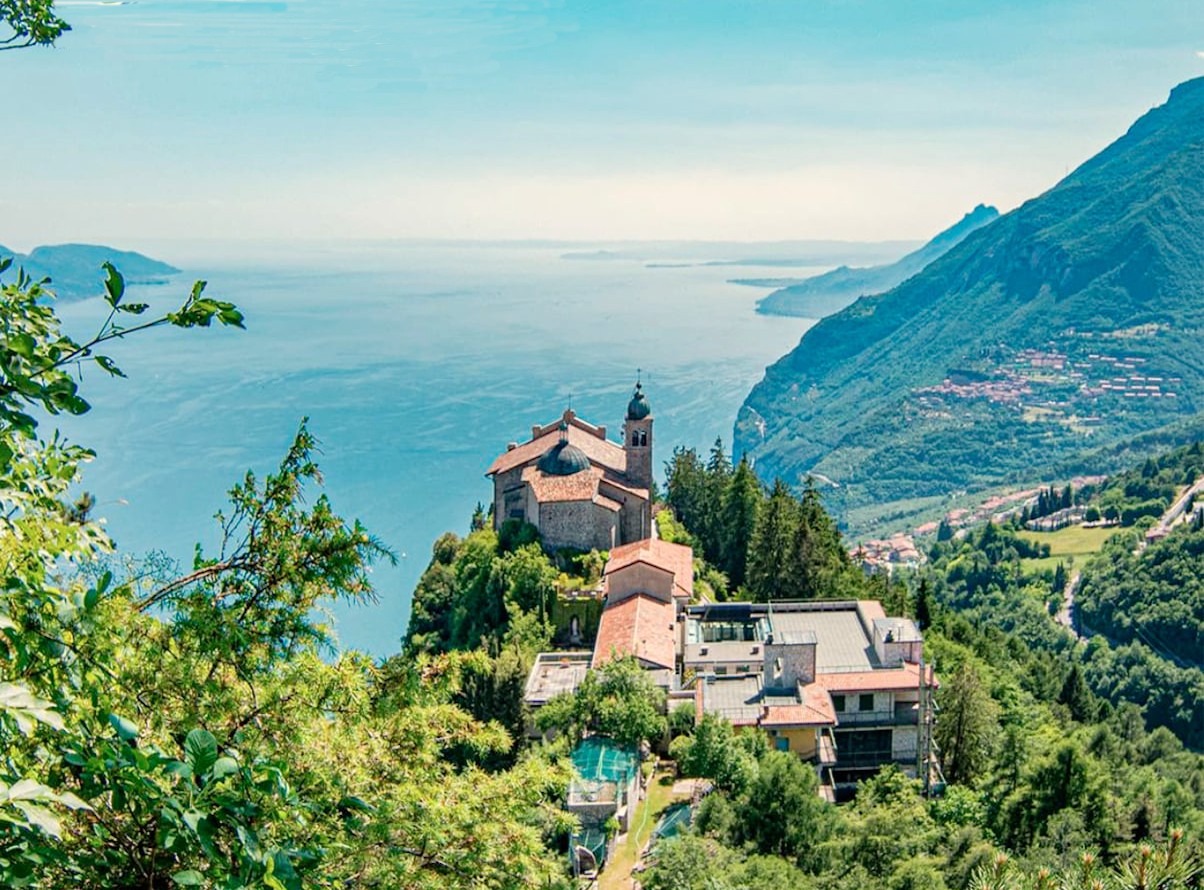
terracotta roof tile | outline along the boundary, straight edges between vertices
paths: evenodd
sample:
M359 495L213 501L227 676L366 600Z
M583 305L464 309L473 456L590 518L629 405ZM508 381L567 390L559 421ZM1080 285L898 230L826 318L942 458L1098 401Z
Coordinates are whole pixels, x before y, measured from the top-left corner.
M799 687L800 703L792 705L770 705L765 708L765 713L760 724L769 727L792 726L834 726L837 722L834 706L828 691L817 684L813 683Z
M673 605L643 594L636 594L604 609L601 618L595 644L592 667L599 668L617 657L633 655L645 662L669 669L675 666L675 609Z
M626 472L626 453L622 446L594 435L574 425L569 425L567 432L569 442L584 452L591 462L621 475ZM486 472L487 476L507 471L534 461L559 442L561 433L558 429L553 428L548 432L498 456Z
M602 470L595 467L567 476L560 476L545 474L532 464L524 469L521 477L531 488L536 500L541 503L569 501L591 501L597 493L598 482L602 475Z
M831 692L853 692L890 691L910 689L919 689L919 668L917 664L905 663L897 668L885 668L867 671L821 673L817 675L815 683ZM930 672L930 682L935 686L939 685L934 676Z
M691 547L651 538L616 547L610 551L610 557L604 570L604 576L638 562L644 562L672 573L677 591L675 595L688 597L693 595L693 556Z

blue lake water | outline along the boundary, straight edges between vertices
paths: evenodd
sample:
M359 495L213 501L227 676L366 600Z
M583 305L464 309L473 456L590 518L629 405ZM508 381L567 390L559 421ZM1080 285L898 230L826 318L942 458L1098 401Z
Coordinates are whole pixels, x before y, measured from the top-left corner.
M576 261L561 259L563 248L375 244L313 247L299 245L256 248L211 246L212 261L194 246L155 253L187 269L172 286L132 289L131 298L162 304L182 297L193 277L206 277L211 295L235 301L246 313L248 330L156 331L113 346L127 381L90 372L83 385L95 411L63 424L68 434L98 451L84 479L121 550L134 553L160 548L187 563L195 542L214 542L212 514L223 505L223 494L249 467L262 474L276 465L303 415L321 441L326 488L338 512L358 518L403 556L398 566L376 569L379 604L334 610L341 644L384 655L395 651L408 619L408 602L435 538L446 529L464 533L475 503L488 501L492 489L482 474L496 453L561 412L571 395L573 409L617 435L638 367L654 410L658 465L680 444L707 448L718 434L729 442L734 414L765 366L794 346L811 321L757 316L753 304L766 291L726 283L728 278L765 276L766 269L735 266L648 267L640 260ZM80 337L103 316L101 303L94 300L61 307L68 330ZM790 276L821 270L792 268Z

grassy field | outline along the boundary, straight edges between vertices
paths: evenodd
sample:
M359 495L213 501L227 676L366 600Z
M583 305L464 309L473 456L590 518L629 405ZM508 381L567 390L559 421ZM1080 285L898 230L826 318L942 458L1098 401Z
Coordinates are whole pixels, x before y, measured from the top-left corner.
M660 820L661 814L672 804L683 798L673 796L674 777L671 769L661 769L652 777L647 795L639 804L632 820L631 829L616 847L614 855L601 872L598 884L599 890L626 890L632 886L631 871L638 861L639 853L648 841Z
M1050 545L1050 554L1048 558L1022 560L1022 566L1025 571L1037 572L1052 569L1060 562L1079 567L1091 556L1099 552L1105 541L1120 529L1114 528L1084 528L1080 526L1069 526L1055 532L1045 532L1025 531L1020 533L1026 540Z

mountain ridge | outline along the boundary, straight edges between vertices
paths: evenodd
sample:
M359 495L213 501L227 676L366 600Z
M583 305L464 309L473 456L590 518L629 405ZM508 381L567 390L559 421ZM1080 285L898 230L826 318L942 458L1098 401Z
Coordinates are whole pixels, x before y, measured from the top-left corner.
M779 288L757 302L757 312L765 314L818 318L840 311L860 296L883 292L896 286L921 270L977 229L997 218L1000 212L994 207L980 203L953 225L939 233L919 248L889 264L864 267L840 266L828 272Z
M1045 192L977 230L917 274L886 293L864 297L809 329L796 348L773 365L745 401L735 424L735 448L757 460L759 473L796 482L809 472L820 472L843 484L839 497L849 507L935 496L952 488L994 485L1053 462L1074 465L1076 457L1125 437L1175 423L1204 406L1204 352L1198 334L1204 323L1204 191L1204 82L1203 77L1175 87L1167 101L1139 118L1120 138Z

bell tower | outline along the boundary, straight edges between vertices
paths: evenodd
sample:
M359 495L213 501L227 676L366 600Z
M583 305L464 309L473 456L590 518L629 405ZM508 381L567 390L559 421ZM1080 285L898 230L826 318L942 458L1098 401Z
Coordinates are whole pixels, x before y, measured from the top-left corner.
M624 449L626 453L626 475L631 482L643 488L651 488L653 481L653 464L652 457L653 435L653 418L650 406L642 390L642 383L638 379L631 399L628 404L624 427Z

